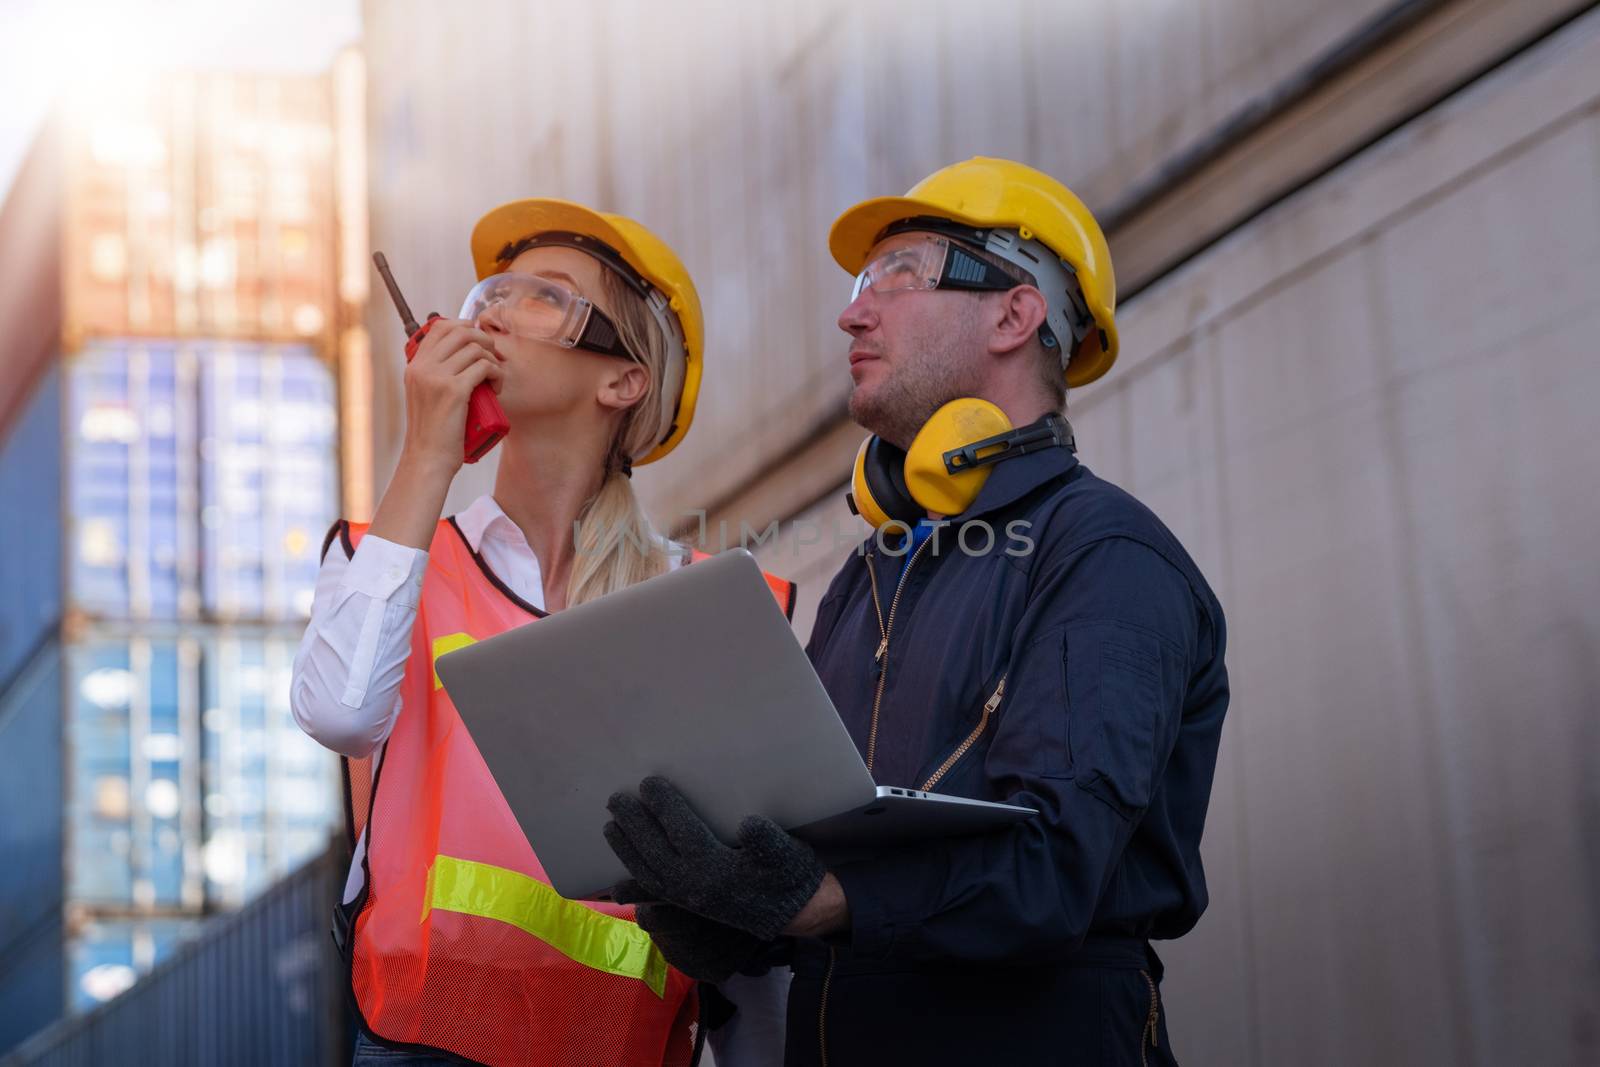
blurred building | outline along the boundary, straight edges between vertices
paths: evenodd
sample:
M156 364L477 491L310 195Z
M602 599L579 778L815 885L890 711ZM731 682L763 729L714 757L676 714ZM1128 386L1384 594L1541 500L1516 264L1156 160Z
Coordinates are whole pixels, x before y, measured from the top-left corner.
M367 7L374 245L387 251L416 307L450 311L471 283L469 227L492 204L532 195L568 196L639 217L681 252L705 299L706 375L694 430L672 457L635 477L661 524L694 533L701 508L710 531L786 523L762 564L801 583L800 630L849 544L864 534L840 499L861 432L846 420L845 340L833 323L850 290L824 245L831 219L860 197L898 193L939 166L976 153L1022 158L1066 180L1106 222L1120 280L1123 357L1109 377L1069 398L1084 462L1149 502L1193 552L1229 611L1234 696L1205 841L1212 907L1193 934L1167 947L1167 998L1179 1059L1198 1064L1593 1063L1600 1053L1600 893L1596 893L1597 622L1600 573L1588 540L1600 523L1591 399L1600 389L1600 12L1574 0L1317 0L909 2L590 4L582 18L540 19L542 6L487 0L459 10L407 0ZM400 334L388 307L372 307L375 484L386 481L400 442ZM460 476L451 502L459 507L491 483L491 461Z
M347 285L349 257L365 258L359 58L350 56L326 77L167 76L53 116L0 211L0 310L10 325L0 366L0 589L0 964L0 1051L65 1012L89 1008L123 991L217 912L236 908L324 849L341 812L336 759L300 733L287 709L291 661L310 606L324 533L340 510L340 374L361 374L364 277Z

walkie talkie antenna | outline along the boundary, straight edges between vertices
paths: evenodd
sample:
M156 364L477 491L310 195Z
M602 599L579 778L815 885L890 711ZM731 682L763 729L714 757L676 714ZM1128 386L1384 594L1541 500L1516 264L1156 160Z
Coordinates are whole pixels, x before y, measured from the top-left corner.
M403 327L408 338L414 336L420 328L400 291L387 263L385 256L380 252L374 252L373 260L402 319Z

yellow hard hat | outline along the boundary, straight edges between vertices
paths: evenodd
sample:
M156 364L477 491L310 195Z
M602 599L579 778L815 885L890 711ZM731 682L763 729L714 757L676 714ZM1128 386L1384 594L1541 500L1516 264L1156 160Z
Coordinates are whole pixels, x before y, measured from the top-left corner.
M509 202L486 213L472 229L470 248L479 281L503 269L505 253L523 239L543 233L560 232L591 238L604 245L665 298L667 308L675 315L683 335L685 363L674 416L666 434L648 454L632 462L638 467L666 456L677 446L692 424L702 373L704 322L698 293L686 268L670 247L642 225L621 215L597 211L573 202L546 197Z
M1010 160L978 157L942 168L917 184L905 196L868 199L847 210L832 224L828 243L834 259L848 272L855 275L865 266L870 252L887 227L910 218L932 216L976 228L1016 229L1024 240L1038 240L1072 269L1097 329L1090 330L1072 354L1065 372L1067 386L1076 387L1096 380L1109 370L1118 353L1118 337L1114 320L1115 284L1109 249L1102 230L1086 206L1063 184L1035 169Z

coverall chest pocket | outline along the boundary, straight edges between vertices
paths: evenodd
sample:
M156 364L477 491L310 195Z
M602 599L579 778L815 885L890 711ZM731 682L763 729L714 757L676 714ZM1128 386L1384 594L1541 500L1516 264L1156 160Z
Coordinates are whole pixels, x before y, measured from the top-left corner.
M1126 816L1135 816L1149 806L1155 775L1158 727L1163 705L1160 642L1154 635L1126 625L1106 623L1069 628L1063 647L1068 709L1066 724L1072 771L1078 785Z

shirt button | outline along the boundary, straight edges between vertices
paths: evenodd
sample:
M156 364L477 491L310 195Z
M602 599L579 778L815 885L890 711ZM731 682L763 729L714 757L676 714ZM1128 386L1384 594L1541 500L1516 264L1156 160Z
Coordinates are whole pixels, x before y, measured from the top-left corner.
M405 576L405 572L397 567L391 567L388 571L386 576L389 581L398 582L402 580Z

